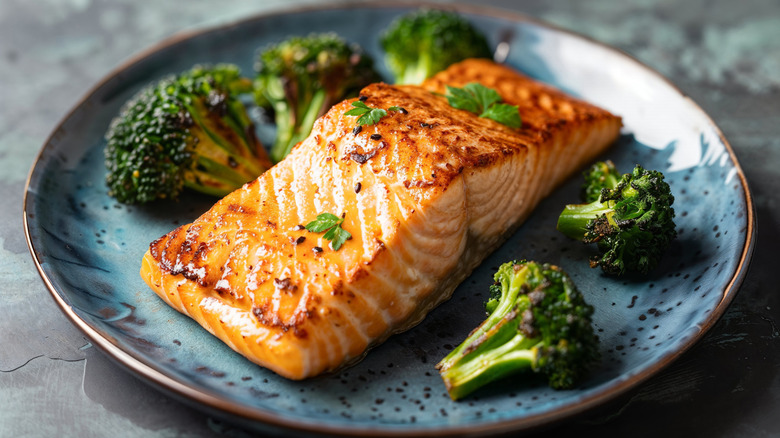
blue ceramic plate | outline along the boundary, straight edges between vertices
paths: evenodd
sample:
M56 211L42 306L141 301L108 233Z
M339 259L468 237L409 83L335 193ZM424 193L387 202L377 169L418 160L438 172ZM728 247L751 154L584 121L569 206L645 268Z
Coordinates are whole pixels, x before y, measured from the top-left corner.
M65 313L97 346L138 376L210 412L232 416L260 429L281 429L342 435L464 435L522 430L561 420L618 396L658 372L691 346L721 317L744 277L754 242L754 209L744 176L731 148L708 116L660 75L622 53L566 31L503 11L466 8L460 10L496 44L505 37L510 45L506 64L623 116L625 133L605 156L627 171L636 163L665 172L676 198L679 238L659 268L647 279L613 279L587 267L588 247L568 241L555 231L556 218L563 205L576 200L580 178L575 176L543 202L523 227L456 290L452 299L432 312L420 325L373 350L364 361L340 373L299 382L288 381L245 360L186 317L169 308L148 289L138 275L139 262L150 241L205 211L215 200L190 194L178 203L139 207L122 206L106 195L103 164L104 132L123 102L148 82L203 62L234 62L251 74L255 49L292 35L331 30L363 45L379 61L378 33L409 7L354 6L303 10L253 18L235 24L179 37L161 44L107 77L73 109L46 142L31 172L25 202L25 221L29 244L43 280ZM558 264L567 270L596 308L595 323L602 342L603 362L577 390L556 392L539 383L517 380L488 388L457 404L449 399L433 365L483 319L482 306L495 268L507 260L525 258ZM260 126L260 136L268 141L270 129Z

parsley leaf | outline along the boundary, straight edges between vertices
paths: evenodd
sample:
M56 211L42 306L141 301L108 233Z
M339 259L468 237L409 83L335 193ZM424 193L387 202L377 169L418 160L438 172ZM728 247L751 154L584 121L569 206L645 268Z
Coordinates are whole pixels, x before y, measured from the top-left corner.
M487 108L480 116L483 117L488 118L503 124L512 128L521 128L522 123L517 106L501 103L497 104L494 104Z
M337 250L351 237L350 233L342 228L341 225L343 223L344 219L330 213L320 213L313 222L312 221L305 225L306 229L311 232L320 233L325 232L323 238L331 241L330 246L332 250Z
M343 220L337 216L330 213L320 213L315 220L304 226L309 231L319 233L326 231L335 225L339 225Z
M374 108L370 107L361 101L355 101L351 104L353 108L345 112L344 115L355 116L359 116L357 123L359 125L372 125L378 123L380 119L387 115L387 111L403 111L402 107L392 106L386 110L379 108Z
M521 120L517 106L501 103L501 98L497 91L475 82L467 84L462 88L447 86L447 93L445 96L448 100L448 102L453 108L466 110L477 114L481 117L488 118L512 128L519 128L521 125Z
M471 93L464 89L452 87L448 85L447 88L447 95L448 103L454 108L468 111L479 114L482 112L482 108Z
M328 234L332 233L330 240L332 241L329 245L334 251L339 249L345 242L351 238L351 234L339 226L333 228L323 236L327 239Z
M381 118L387 115L387 111L379 108L371 108L361 101L356 101L351 104L354 108L351 109L345 112L344 115L355 116L360 116L357 121L357 125L372 125L378 123Z
M501 102L501 96L493 89L484 86L475 82L465 84L464 89L473 96L481 108L483 114L492 104Z

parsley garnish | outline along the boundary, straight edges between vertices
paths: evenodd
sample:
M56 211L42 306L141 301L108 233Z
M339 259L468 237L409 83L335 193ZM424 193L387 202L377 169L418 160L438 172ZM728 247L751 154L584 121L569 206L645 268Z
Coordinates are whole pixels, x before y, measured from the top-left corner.
M312 221L305 225L306 229L311 232L320 233L325 232L323 238L331 241L330 246L332 250L337 250L351 237L350 233L342 228L341 225L343 223L344 219L330 213L320 213L313 222Z
M494 90L475 82L466 84L463 88L447 86L447 95L445 96L452 107L469 111L477 114L481 117L488 118L513 128L519 128L521 125L521 120L517 106L501 103L501 96Z
M355 116L360 116L356 123L359 125L372 125L378 123L380 119L387 115L387 110L382 109L380 108L374 108L367 106L363 101L355 101L350 104L354 107L344 113L344 115ZM395 106L391 106L388 110L391 111L400 111L402 108Z

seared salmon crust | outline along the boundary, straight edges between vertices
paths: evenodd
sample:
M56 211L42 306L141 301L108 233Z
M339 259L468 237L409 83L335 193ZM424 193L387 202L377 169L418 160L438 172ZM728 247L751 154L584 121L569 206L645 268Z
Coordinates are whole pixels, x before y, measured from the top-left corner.
M141 275L151 288L171 306L192 318L239 353L285 377L298 380L338 369L363 357L369 348L418 323L431 309L449 298L456 286L529 215L538 202L566 178L596 158L619 136L621 118L524 76L507 67L484 60L468 60L455 65L419 86L395 86L379 83L368 86L360 92L368 106L378 108L402 107L404 111L391 111L376 124L356 129L356 117L344 115L354 99L339 103L318 120L310 136L295 147L290 155L258 178L222 199L193 223L182 226L152 242L142 262ZM523 122L519 130L450 106L442 95L446 85L461 86L476 81L499 92L505 102L518 106ZM338 251L331 250L322 234L309 232L303 226L325 211L344 218L343 227L353 236Z

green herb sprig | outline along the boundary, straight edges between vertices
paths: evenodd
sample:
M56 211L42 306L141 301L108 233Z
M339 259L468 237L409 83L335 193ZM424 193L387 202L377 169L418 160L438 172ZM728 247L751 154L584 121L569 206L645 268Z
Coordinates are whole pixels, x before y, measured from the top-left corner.
M447 92L445 96L452 107L469 111L477 114L481 117L488 118L512 128L520 128L522 123L517 106L501 103L501 96L494 90L475 82L466 84L463 88L446 86Z
M312 221L305 225L306 229L311 232L320 233L325 232L323 238L331 241L330 246L332 250L338 250L347 240L351 238L351 234L340 226L344 221L344 217L339 217L330 213L321 213Z
M380 119L387 115L387 111L399 111L402 109L396 106L392 106L386 110L379 108L374 108L370 107L361 101L355 101L351 104L353 108L345 112L344 115L353 116L360 116L357 121L357 125L372 125L378 123Z

